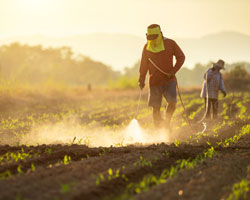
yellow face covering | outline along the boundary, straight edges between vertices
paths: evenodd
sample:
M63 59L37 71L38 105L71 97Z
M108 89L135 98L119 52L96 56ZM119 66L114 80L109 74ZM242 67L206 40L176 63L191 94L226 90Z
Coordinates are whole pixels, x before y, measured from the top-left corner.
M148 28L147 31L147 35L151 35L158 34L158 37L156 39L152 40L148 40L146 48L147 50L153 52L153 53L157 53L162 51L165 50L163 39L163 37L160 30L160 27L156 27L154 28Z

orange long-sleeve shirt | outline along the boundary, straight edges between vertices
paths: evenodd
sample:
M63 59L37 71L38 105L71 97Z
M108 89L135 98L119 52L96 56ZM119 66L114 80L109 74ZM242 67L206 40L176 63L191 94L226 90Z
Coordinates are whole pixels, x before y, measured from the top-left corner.
M152 86L159 86L163 85L169 81L176 81L176 77L170 79L165 75L153 66L153 64L147 59L149 58L160 68L167 73L171 72L175 74L181 67L183 65L185 58L185 56L181 49L174 40L164 38L164 42L165 50L161 52L157 53L149 52L151 51L146 50L146 43L143 49L140 67L140 71L139 69L140 75L139 80L140 84L144 84L145 82L145 78L148 71L149 71L149 85ZM175 65L173 65L173 58L175 55L176 61Z

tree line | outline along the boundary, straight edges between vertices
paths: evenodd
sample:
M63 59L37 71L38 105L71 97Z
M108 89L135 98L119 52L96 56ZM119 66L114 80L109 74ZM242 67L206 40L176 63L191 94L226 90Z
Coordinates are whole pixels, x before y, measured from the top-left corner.
M80 54L75 56L70 47L51 48L53 47L45 48L40 45L34 46L24 45L17 43L12 43L12 44L0 46L0 82L12 82L36 85L49 81L56 83L62 83L70 86L85 85L89 84L94 85L100 85L121 88L137 88L140 60L131 67L126 67L123 73L114 70L110 67L100 62L95 61L90 58ZM203 79L203 74L208 68L212 66L211 62L204 64L197 64L191 69L184 67L183 66L177 74L177 78L180 86L186 86L190 87L195 86L201 86ZM225 77L232 86L242 84L241 88L246 84L248 84L250 68L250 63L242 62L226 65ZM243 79L246 81L243 84L241 83Z
M222 70L222 73L225 81L228 86L235 89L238 88L242 89L250 87L250 63L244 62L236 62L238 63L226 64L226 67L225 65L226 70ZM206 64L197 63L192 69L190 69L186 67L182 67L176 74L178 82L180 86L191 87L200 87L204 80L204 74L207 70L207 69L212 67L212 62L209 62ZM131 68L125 68L125 75L123 76L130 77L134 77L135 79L138 78L134 76L139 70L140 62L138 62Z
M22 45L18 43L11 43L13 44L5 45L0 47L0 81L8 81L20 83L35 84L40 84L47 81L52 81L74 86L75 85L91 84L98 85L105 85L111 79L115 80L120 76L120 72L112 70L112 68L100 62L95 61L88 57L81 55L75 56L70 47L50 48L44 48L40 45L36 46Z

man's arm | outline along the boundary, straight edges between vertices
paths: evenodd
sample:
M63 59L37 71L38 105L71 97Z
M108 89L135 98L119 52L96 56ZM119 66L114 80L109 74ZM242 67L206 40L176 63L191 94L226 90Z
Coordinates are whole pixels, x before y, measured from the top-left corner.
M175 74L181 67L183 64L185 60L185 56L183 52L180 47L179 47L175 41L173 41L173 45L174 55L176 59L176 62L174 68L170 71Z
M139 72L140 73L139 78L139 85L144 87L145 83L146 73L147 75L148 69L148 60L146 54L146 50L144 46L143 50L141 60Z
M220 75L220 81L219 88L222 92L225 98L226 94L227 96L226 91L224 81L221 74Z

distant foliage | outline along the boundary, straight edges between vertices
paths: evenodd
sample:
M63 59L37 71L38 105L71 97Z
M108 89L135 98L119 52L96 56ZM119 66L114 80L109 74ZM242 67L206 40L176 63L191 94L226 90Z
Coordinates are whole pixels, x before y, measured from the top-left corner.
M134 66L130 68L128 67L127 66L124 70L124 74L118 78L118 79L114 81L115 80L110 80L108 85L110 88L119 89L131 89L138 88L139 69L140 64L139 60Z
M136 77L132 78L134 77L121 76L118 80L114 81L110 80L108 85L110 88L117 89L131 89L138 88L138 78Z
M196 86L201 87L202 83L204 79L204 74L209 67L213 67L212 66L211 62L205 65L201 65L203 64L198 63L194 66L195 67L191 69L184 67L183 67L178 71L176 75L178 82L180 86L191 87Z
M9 87L11 85L30 85L34 86L42 84L49 87L54 86L83 86L87 88L98 85L124 89L138 88L138 82L140 61L136 62L133 67L126 67L123 74L100 62L95 61L88 57L81 55L75 55L69 47L51 48L45 48L40 45L34 46L24 45L17 43L12 43L12 44L0 46L0 82L1 86ZM226 71L223 72L228 88L243 90L249 88L249 82L250 64L245 62L242 62L226 65ZM201 87L205 71L212 66L211 62L204 64L197 63L192 69L183 67L176 73L179 85L183 87ZM148 84L148 75L145 83Z
M232 88L233 89L243 90L250 87L249 86L250 77L249 79L250 68L250 64L248 63L242 62L240 63L235 63L228 65L225 66L226 70L220 71L223 73L223 77L225 80L226 84L229 88L228 89ZM212 62L208 62L207 64L203 64L197 63L192 69L186 68L188 67L183 67L178 71L176 75L179 85L183 87L201 87L202 84L204 80L204 74L207 70L208 68L212 67ZM140 63L139 61L131 68L125 68L125 75L124 73L123 82L126 77L127 77L127 81L133 81L133 83L136 78L138 82L138 80ZM137 87L136 83L135 86Z
M131 67L126 67L124 71L125 73L123 74L127 77L138 77L139 73L140 61L138 61Z
M5 81L29 84L54 83L52 84L61 83L68 85L85 85L89 84L100 85L105 85L111 79L117 79L120 75L120 73L112 70L111 67L107 66L103 63L94 61L91 59L82 55L75 56L70 47L50 48L43 48L41 45L35 46L22 45L18 43L13 43L9 45L0 46L0 78L1 82Z
M238 90L249 90L250 88L250 73L248 73L244 66L240 65L237 65L232 69L224 74L224 77L226 85L229 88L227 89Z

